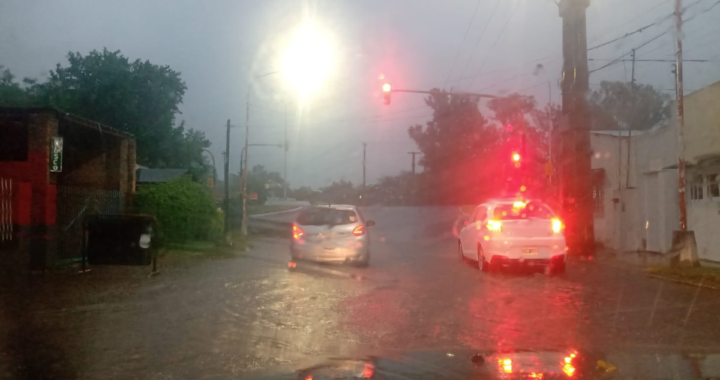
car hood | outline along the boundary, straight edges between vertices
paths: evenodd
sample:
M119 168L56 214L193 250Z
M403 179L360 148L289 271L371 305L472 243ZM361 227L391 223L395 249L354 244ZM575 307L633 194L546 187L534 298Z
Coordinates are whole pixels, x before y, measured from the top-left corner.
M350 379L534 379L673 379L720 378L720 351L708 352L682 352L670 350L660 350L638 349L630 351L611 351L605 352L576 350L571 348L566 350L533 351L529 350L503 351L482 351L467 349L416 351L358 358L330 358L309 366L292 371L282 370L250 374L242 378L265 379L291 379L314 380Z

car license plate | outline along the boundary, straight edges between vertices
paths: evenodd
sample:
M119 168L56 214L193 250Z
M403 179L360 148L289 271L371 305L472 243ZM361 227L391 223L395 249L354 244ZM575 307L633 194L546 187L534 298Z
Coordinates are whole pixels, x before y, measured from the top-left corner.
M538 252L537 248L522 248L522 254L527 255L537 255L538 253Z

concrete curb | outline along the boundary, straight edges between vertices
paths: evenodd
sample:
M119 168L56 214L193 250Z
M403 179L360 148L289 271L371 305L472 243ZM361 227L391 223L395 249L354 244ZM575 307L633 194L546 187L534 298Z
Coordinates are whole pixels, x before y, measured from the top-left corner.
M720 290L720 287L710 285L700 284L682 280L677 279L660 275L646 273L647 276L653 278L672 282L691 286L698 287L706 288L716 290Z
M266 216L275 215L294 212L302 209L302 207L296 207L296 208L288 210L279 211L261 214L259 214L249 215L249 218L261 217Z

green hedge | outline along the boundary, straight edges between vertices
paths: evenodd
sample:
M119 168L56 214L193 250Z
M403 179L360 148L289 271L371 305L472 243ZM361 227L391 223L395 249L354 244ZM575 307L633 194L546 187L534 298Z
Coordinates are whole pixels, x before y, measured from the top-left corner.
M222 237L223 220L222 213L218 212L210 192L203 186L194 182L189 178L185 177L169 182L146 186L139 189L134 198L134 205L137 212L154 215L157 219L160 236L165 240L171 242L181 242L189 240L213 240Z

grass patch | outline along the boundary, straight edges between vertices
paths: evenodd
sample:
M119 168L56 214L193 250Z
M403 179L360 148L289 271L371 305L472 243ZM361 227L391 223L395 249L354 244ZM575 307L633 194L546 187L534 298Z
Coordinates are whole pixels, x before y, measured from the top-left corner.
M270 213L275 212L286 211L298 208L298 206L290 205L248 205L247 208L248 215L254 215Z
M248 243L248 239L239 233L233 233L233 247L226 247L223 242L203 241L189 241L181 243L167 243L162 253L168 255L196 257L204 256L211 257L229 257L233 255L232 251L244 251Z
M646 268L646 273L652 275L671 280L697 285L701 283L706 286L718 289L720 289L720 268L704 267L680 267L658 266Z

